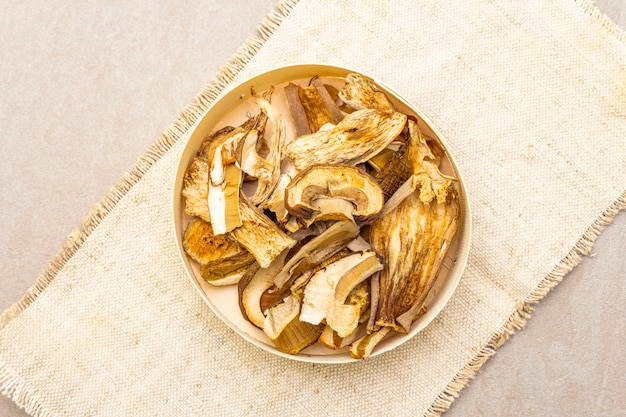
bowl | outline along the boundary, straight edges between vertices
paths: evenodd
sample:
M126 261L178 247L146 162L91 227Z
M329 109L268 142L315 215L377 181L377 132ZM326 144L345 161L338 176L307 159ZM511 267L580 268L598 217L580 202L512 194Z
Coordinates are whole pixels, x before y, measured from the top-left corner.
M184 267L197 291L217 317L246 341L273 354L292 360L319 363L345 363L357 360L351 357L346 348L333 350L317 343L296 354L289 354L279 351L261 329L250 323L242 314L239 307L237 285L223 286L211 286L199 275L199 265L186 254L182 243L185 229L191 218L184 212L184 199L181 195L185 173L206 137L224 126L238 126L251 114L258 112L251 99L251 86L256 91L263 91L271 86L276 87L271 101L283 114L288 111L283 87L289 83L307 84L312 77L318 77L325 83L339 87L347 75L358 71L333 66L308 64L283 67L260 74L240 83L221 95L204 114L192 130L180 158L175 176L173 199L173 217L176 241ZM371 357L385 353L408 341L426 327L441 311L456 289L467 261L470 244L471 227L469 203L461 173L444 138L433 124L421 113L417 107L383 84L368 76L390 99L398 111L413 117L421 131L427 136L438 141L444 153L440 167L441 171L457 179L460 207L459 226L434 284L425 301L426 311L413 322L408 333L393 332L380 342L372 352ZM284 117L288 136L294 136L295 129L291 117Z

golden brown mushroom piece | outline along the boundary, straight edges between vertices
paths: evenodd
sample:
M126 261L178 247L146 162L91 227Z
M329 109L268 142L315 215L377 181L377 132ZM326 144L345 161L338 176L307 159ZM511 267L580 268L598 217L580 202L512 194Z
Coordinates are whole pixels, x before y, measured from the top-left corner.
M302 170L310 166L318 164L343 164L356 165L369 159L380 152L401 133L406 123L407 115L397 112L384 112L374 109L363 109L347 115L334 127L298 137L286 145L284 149L285 155L291 159L296 168Z
M317 221L352 220L358 225L368 224L375 220L382 209L384 202L383 192L374 179L369 175L352 166L344 165L318 165L307 168L296 175L285 190L285 206L290 214L304 220L307 225Z

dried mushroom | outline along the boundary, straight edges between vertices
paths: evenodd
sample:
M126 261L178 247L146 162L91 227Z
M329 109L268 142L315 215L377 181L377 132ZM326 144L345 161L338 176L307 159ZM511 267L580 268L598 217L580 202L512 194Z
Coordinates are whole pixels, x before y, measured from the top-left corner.
M314 165L300 172L285 189L285 207L291 215L306 220L308 224L317 221L340 220L351 220L360 225L367 224L374 220L383 207L384 197L381 189L373 178L353 166L339 165Z
M293 162L296 168L301 170L313 165L322 164L346 164L355 165L364 162L381 151L400 134L407 120L407 116L399 112L390 113L372 109L363 109L347 115L341 122L329 129L301 136L290 142L285 147L285 153Z
M374 82L370 79L360 74L352 73L346 77L344 86L339 92L339 97L347 104L356 110L365 109L376 109L380 111L390 113L395 111L395 108L384 92L380 91Z
M242 225L230 232L230 236L249 251L255 258L262 268L267 268L274 259L283 251L294 246L297 242L283 231L269 218L259 209L249 202L244 194L240 191L240 203L239 208Z
M393 332L406 333L424 308L424 302L431 289L457 229L460 207L456 180L441 173L439 163L446 153L437 141L422 135L414 119L397 110L390 99L371 79L358 74L349 74L337 88L317 77L287 84L281 97L289 113L284 115L272 101L274 86L259 93L252 89L250 102L259 112L236 127L225 127L206 138L184 176L185 213L193 218L185 229L183 247L197 264L201 277L213 285L238 284L238 298L241 315L264 333L279 351L294 355L316 342L331 349L345 349L354 358L367 358L386 336Z
M200 264L200 275L210 284L219 286L237 283L249 265L254 262L254 257L236 242L229 239L224 235L215 235L211 224L200 218L196 218L189 223L184 233L183 246L186 253L193 259Z

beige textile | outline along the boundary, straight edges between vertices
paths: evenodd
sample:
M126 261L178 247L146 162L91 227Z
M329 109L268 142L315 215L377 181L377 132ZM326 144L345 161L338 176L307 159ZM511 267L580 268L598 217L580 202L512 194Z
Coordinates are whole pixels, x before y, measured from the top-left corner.
M265 23L262 39L252 39L224 69L221 80L206 89L144 157L138 165L94 211L32 291L0 318L0 389L33 415L294 415L310 415L328 408L330 415L435 415L444 410L474 372L514 330L523 325L532 307L578 261L613 214L626 205L626 36L585 1L560 0L433 2L346 2L305 0L283 3ZM249 345L222 324L203 303L188 280L178 258L171 223L172 176L190 126L227 85L276 66L305 62L339 65L371 74L417 105L445 136L466 180L472 208L474 233L469 263L458 290L444 311L424 332L396 350L364 362L346 365L313 365L283 360Z

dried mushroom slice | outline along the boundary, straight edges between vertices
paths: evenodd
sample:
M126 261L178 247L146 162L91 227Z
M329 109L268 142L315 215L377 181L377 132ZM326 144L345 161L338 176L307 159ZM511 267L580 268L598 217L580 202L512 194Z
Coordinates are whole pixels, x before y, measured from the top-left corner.
M345 337L353 331L357 323L349 331L343 326L351 326L353 323L344 323L342 319L347 313L352 318L353 312L343 311L347 308L351 310L356 307L356 320L358 320L360 313L358 306L350 306L343 304L347 295L336 298L336 292L338 284L343 281L345 285L341 293L347 288L353 288L383 266L374 251L354 253L328 265L323 269L315 273L304 290L304 296L299 320L314 324L319 324L331 314L336 318L334 322L342 327L333 329ZM333 323L327 323L332 327Z
M301 136L286 145L284 152L293 162L297 169L302 170L310 166L320 164L344 164L355 165L364 162L381 151L400 134L407 120L407 116L397 112L391 113L368 109L363 109L350 114L335 126L327 130Z
M383 192L374 179L354 166L340 165L316 165L308 168L297 174L285 190L285 206L288 212L292 215L305 220L309 224L316 221L331 220L351 220L360 225L372 222L381 210L384 202Z
M215 235L211 224L199 218L194 218L188 225L185 230L183 238L183 247L186 253L194 260L200 264L206 264L235 256L246 251L235 241L228 239L226 235Z
M395 108L384 92L380 91L374 82L370 79L360 74L352 73L346 77L344 86L339 92L339 97L347 104L356 110L365 109L376 109L385 112L394 112Z
M283 251L294 246L297 242L285 233L270 219L261 211L249 202L245 195L240 190L239 207L242 224L229 233L229 235L252 254L262 268L267 268L274 259Z
M279 351L289 354L297 354L303 349L311 345L317 341L323 330L324 325L315 325L301 321L297 318L300 310L300 302L299 298L293 295L289 295L283 303L269 309L264 325L263 330Z
M394 210L371 225L370 234L370 242L374 248L386 261L379 278L379 299L376 308L376 325L393 328L401 332L407 332L438 275L439 268L446 254L457 228L459 205L455 191L448 193L448 201L439 203L435 200L429 203L422 202L417 191L407 198Z
M323 247L333 245L335 242L345 240L346 243L357 236L360 230L353 221L340 221L334 223L326 230L306 243L292 256L289 259L274 278L274 283L277 288L281 289L290 279L300 266L309 256L314 251Z
M257 186L253 195L249 197L251 203L258 206L263 204L269 197L279 181L281 173L281 164L283 147L285 142L286 129L282 114L270 103L269 98L274 90L272 86L265 94L257 94L253 89L252 98L266 117L271 126L270 132L257 132L247 136L243 146L240 150L240 163L243 170L258 180Z
M242 250L238 254L220 259L200 266L200 274L206 282L215 286L224 286L238 283L250 265L256 262L254 258L247 250Z
M283 267L288 250L284 250L267 268L260 268L252 267L247 271L248 279L243 278L238 289L239 295L241 312L251 323L260 328L264 328L265 318L265 314L261 307L261 298L264 292L273 286L274 275Z
M225 137L231 135L236 128L228 126L219 130L206 138L197 154L193 159L184 176L182 193L185 203L185 212L190 216L197 216L208 222L212 221L211 220L208 204L209 164L209 152L211 144L215 141L220 141Z
M424 203L429 203L434 200L439 204L445 203L447 198L448 190L452 189L455 179L444 174L440 171L435 158L428 145L425 138L418 129L417 124L412 120L408 120L409 134L409 138L403 158L410 162L412 174L393 194L386 202L381 214L382 218L396 207L406 198L414 192L418 192L420 200Z

